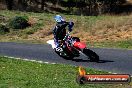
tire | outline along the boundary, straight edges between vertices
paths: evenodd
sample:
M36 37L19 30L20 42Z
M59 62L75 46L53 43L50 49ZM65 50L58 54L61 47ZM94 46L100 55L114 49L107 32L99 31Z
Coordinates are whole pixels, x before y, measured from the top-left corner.
M67 60L71 60L75 57L73 56L60 56L63 58Z
M99 57L96 53L89 49L83 49L83 53L88 56L91 62L99 62Z

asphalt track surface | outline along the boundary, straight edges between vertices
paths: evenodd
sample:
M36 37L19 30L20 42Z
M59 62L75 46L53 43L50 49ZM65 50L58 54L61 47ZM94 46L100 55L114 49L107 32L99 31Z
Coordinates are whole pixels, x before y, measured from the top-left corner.
M94 51L100 56L100 61L99 63L93 62L89 62L89 61L85 56L81 56L73 59L74 60L66 60L58 56L52 49L50 45L46 44L31 44L13 43L2 43L4 42L0 43L0 55L23 58L31 59L34 60L47 62L54 63L68 64L77 66L81 66L95 68L101 70L103 70L115 73L119 73L128 74L132 75L132 50L113 49L109 49L95 48L90 49Z

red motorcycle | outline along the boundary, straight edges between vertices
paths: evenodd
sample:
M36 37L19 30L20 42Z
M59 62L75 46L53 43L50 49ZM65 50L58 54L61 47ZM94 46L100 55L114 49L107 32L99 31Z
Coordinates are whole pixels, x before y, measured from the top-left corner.
M70 36L70 33L67 33L63 40L61 40L59 41L60 47L57 47L56 49L55 44L53 41L54 40L50 40L46 42L52 45L52 47L58 55L66 59L73 59L75 57L79 57L81 53L83 55L84 55L88 57L88 60L89 58L91 62L98 62L99 61L99 57L96 53L91 50L87 48L85 43L80 42L80 39L78 37L74 37Z

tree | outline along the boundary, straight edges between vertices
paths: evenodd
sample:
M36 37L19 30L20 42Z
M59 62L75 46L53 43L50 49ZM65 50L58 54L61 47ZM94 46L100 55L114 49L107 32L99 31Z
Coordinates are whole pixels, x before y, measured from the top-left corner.
M19 10L25 11L28 6L27 2L29 1L27 0L18 0L18 4Z
M8 10L12 10L13 8L13 1L15 0L6 0L6 5Z

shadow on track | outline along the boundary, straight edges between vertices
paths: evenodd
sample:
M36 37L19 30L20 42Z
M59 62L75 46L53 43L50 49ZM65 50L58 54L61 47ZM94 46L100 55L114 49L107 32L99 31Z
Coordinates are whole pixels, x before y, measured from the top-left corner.
M79 62L90 62L90 60L86 60L80 59L72 59L72 61Z
M77 58L75 59L66 59L64 60L69 60L77 62L90 62L90 60L86 60ZM106 63L113 62L115 61L107 60L98 60L100 61L96 63Z
M107 60L99 60L98 64L99 63L104 63L113 62L115 61Z

